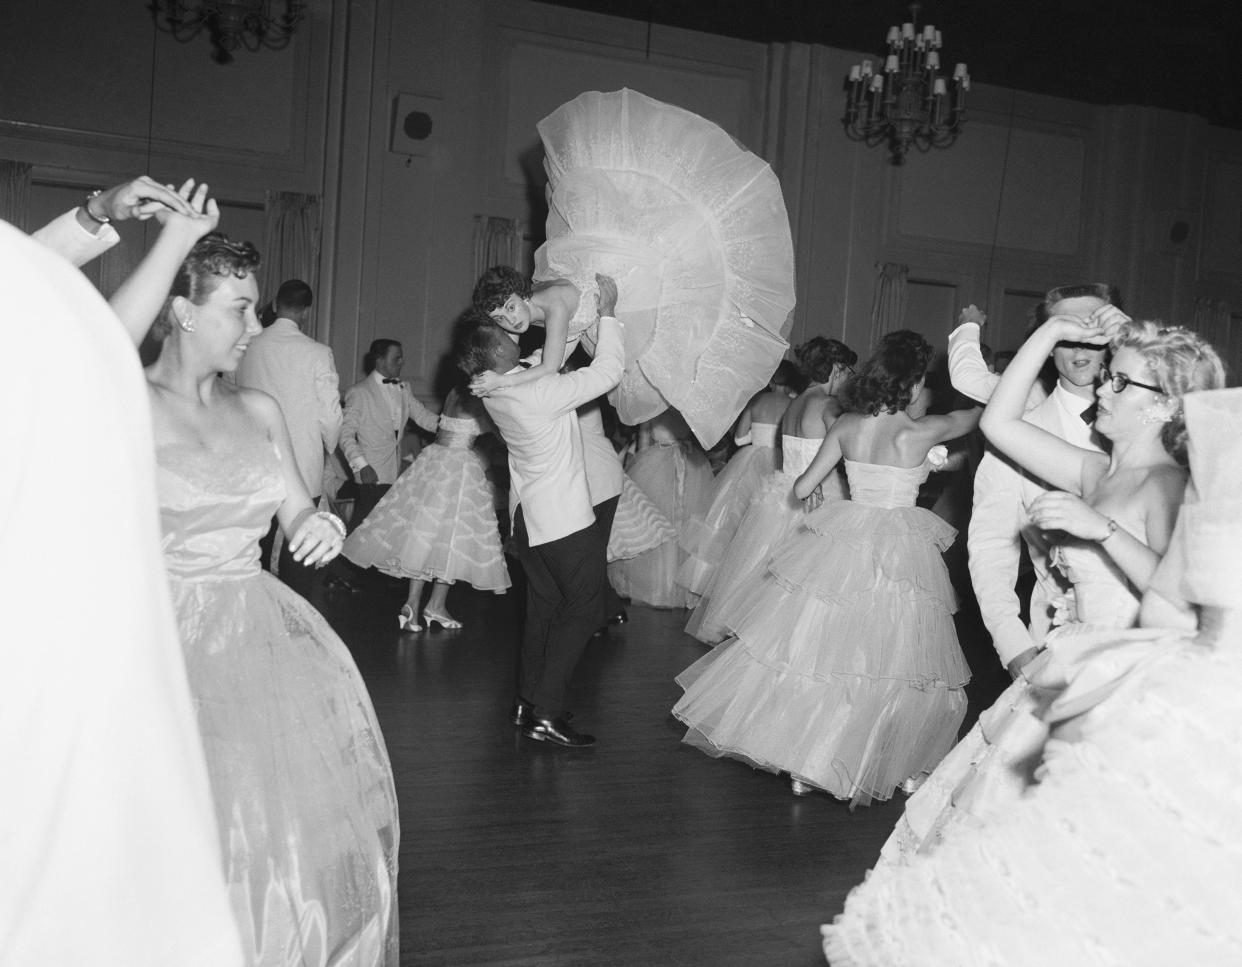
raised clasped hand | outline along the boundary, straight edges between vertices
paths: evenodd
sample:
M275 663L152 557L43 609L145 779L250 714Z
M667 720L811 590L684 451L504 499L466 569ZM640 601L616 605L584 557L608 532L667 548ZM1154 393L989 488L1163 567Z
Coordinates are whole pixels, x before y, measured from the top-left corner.
M166 210L188 215L193 213L189 204L172 185L161 185L148 176L144 175L130 181L112 187L99 195L96 203L101 211L113 221L146 220Z
M154 217L166 228L176 226L183 228L192 239L197 240L215 229L219 222L220 215L217 203L214 198L208 198L208 186L205 182L196 184L195 179L189 179L174 193L184 202L184 210L164 206L153 212Z
M1089 318L1103 333L1109 342L1116 336L1121 326L1131 321L1130 317L1116 306L1109 304L1105 304L1093 311Z
M961 310L958 321L959 325L969 323L977 324L981 329L986 325L987 317L976 305L971 304Z
M1062 314L1049 317L1046 324L1055 334L1057 341L1084 343L1096 345L1106 345L1112 336L1095 321L1094 315L1084 316Z
M1055 491L1040 495L1031 503L1028 512L1032 524L1044 531L1059 530L1080 539L1098 541L1107 538L1111 532L1106 517L1094 509L1079 497L1065 492Z
M306 566L322 567L339 555L343 545L343 538L335 527L321 516L310 515L290 542L290 550L294 560Z

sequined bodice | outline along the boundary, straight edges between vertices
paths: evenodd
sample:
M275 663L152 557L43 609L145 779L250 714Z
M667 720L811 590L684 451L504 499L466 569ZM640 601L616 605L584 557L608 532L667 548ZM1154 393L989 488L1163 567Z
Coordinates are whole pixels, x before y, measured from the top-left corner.
M926 460L917 467L903 468L853 461L846 458L844 462L849 485L850 499L856 503L885 508L907 507L914 506L920 486L927 478L931 468Z
M775 424L761 423L756 422L751 424L751 437L752 445L760 447L775 447L779 426Z
M168 573L175 578L230 578L250 576L259 570L258 540L266 532L276 509L286 496L278 452L268 439L258 436L239 441L224 452L209 452L186 444L166 444L156 447L157 483L160 507L163 550Z
M481 433L481 426L475 417L451 417L442 415L439 419L438 430L435 442L451 449L464 449L469 448Z
M1134 626L1138 618L1141 601L1124 575L1112 561L1104 548L1093 542L1073 540L1052 548L1051 561L1073 585L1074 609L1077 621L1115 628L1128 628ZM1141 528L1133 522L1117 517L1118 525L1133 535L1141 534Z
M781 442L782 452L782 472L795 476L801 475L810 465L822 444L822 439L806 438L784 435Z

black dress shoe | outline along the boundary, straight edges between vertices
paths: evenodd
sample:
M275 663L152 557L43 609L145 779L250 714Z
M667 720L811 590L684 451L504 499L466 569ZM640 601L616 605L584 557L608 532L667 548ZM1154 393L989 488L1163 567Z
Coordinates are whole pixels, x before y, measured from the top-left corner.
M556 745L573 748L591 747L595 744L595 736L577 732L563 717L549 718L532 715L529 724L523 728L523 735L534 740L550 742Z

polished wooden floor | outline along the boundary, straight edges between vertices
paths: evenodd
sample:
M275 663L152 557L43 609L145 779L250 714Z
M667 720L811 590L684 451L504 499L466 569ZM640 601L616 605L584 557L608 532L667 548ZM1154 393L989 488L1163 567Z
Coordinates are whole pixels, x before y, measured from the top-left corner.
M683 730L668 712L680 694L673 676L703 653L703 646L681 632L686 613L631 607L629 623L589 646L569 701L580 726L600 739L591 751L568 752L524 739L508 723L521 595L492 596L454 587L448 604L467 625L463 632L401 633L394 618L404 596L400 585L368 575L359 593L331 595L324 610L349 645L366 679L388 742L399 794L402 828L400 891L402 964L523 967L822 965L817 926L839 912L847 892L866 872L901 811L903 797L854 811L825 795L796 799L786 780L728 760L713 760L679 742ZM987 675L973 705L995 692L999 681Z

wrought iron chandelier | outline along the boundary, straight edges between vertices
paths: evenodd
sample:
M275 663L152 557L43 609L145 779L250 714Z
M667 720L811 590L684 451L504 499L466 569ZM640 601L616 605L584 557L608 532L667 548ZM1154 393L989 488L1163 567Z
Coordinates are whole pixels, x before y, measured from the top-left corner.
M922 152L951 145L956 139L966 118L966 94L970 89L970 79L965 63L957 63L953 72L953 93L951 103L946 79L940 72L941 33L930 24L920 28L918 23L919 3L910 4L910 21L890 28L887 35L888 51L880 71L874 70L870 59L850 68L848 101L844 121L847 136L871 146L888 141L894 164L901 164L912 145Z
M213 45L213 59L222 64L232 61L235 52L243 48L253 52L263 48L278 50L287 46L296 28L305 16L306 0L151 0L149 7L157 27L169 33L180 42L187 42L206 29Z

